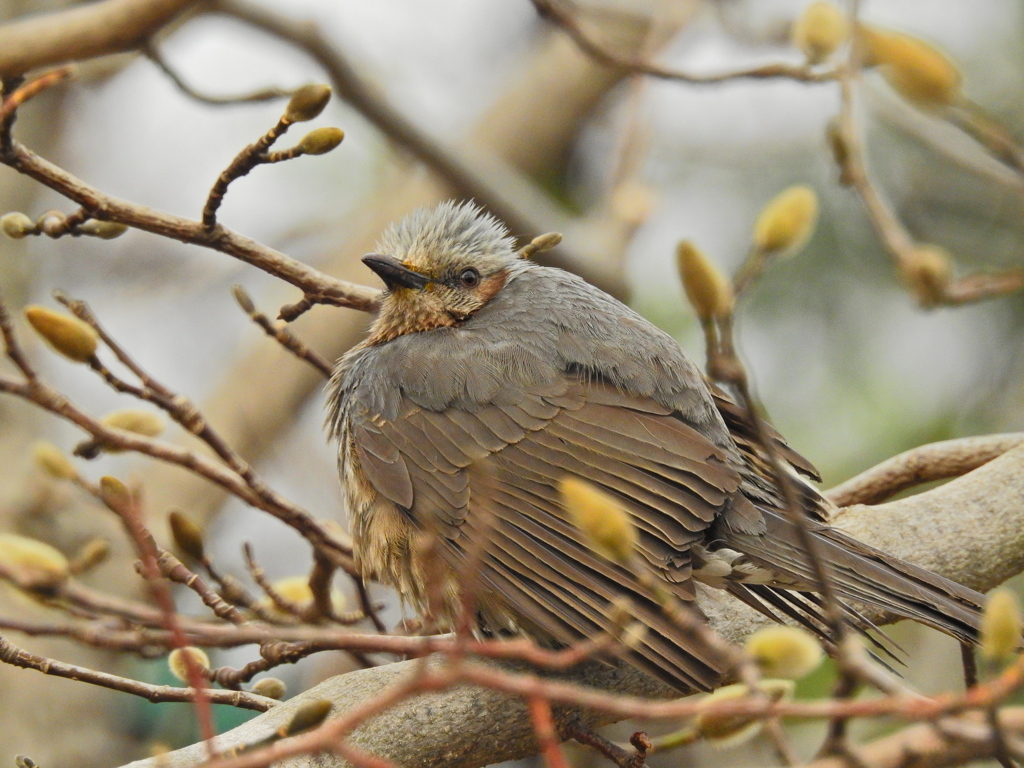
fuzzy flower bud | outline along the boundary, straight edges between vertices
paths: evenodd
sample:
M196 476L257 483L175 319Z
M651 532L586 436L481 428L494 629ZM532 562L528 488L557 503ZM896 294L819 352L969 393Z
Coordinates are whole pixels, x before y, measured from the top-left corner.
M148 437L157 437L163 432L166 426L165 420L153 412L136 409L127 409L109 413L101 419L102 423L108 426Z
M320 115L332 96L332 89L326 84L308 84L297 89L291 97L285 111L285 116L291 123L311 121Z
M980 648L982 657L994 663L1005 662L1017 654L1021 647L1022 619L1018 602L1013 592L1005 588L1001 588L992 593L987 602L982 616Z
M254 683L251 690L256 694L277 700L282 700L287 692L287 685L281 680L274 677L265 677Z
M111 240L119 237L127 231L128 227L124 224L116 222L91 219L80 225L77 230L79 234L95 237L106 240Z
M188 683L189 679L188 669L190 660L200 671L206 671L210 669L210 661L206 652L199 648L191 646L185 646L171 651L168 657L168 666L173 676L181 682Z
M696 716L694 725L700 736L723 747L739 745L751 739L761 731L764 721L740 715L718 715L708 712L702 712ZM745 699L752 695L746 684L735 684L719 688L701 701L702 707L714 705L725 701ZM795 686L792 681L767 679L760 682L759 687L761 691L774 701L786 700L792 696Z
M10 579L20 588L31 592L52 593L59 589L67 580L70 574L70 566L66 557L54 547L39 540L15 534L0 533L0 574Z
M818 64L829 58L845 41L848 35L848 27L843 11L833 3L817 0L808 5L794 24L792 32L793 45L802 51L810 64Z
M341 129L334 127L323 127L314 130L303 136L296 147L300 154L309 155L323 155L333 150L344 140L344 133Z
M100 497L106 506L116 513L120 514L130 509L133 504L133 495L129 488L120 480L111 476L100 477L99 485Z
M70 565L71 572L77 575L91 570L106 560L110 552L110 544L106 539L95 538L88 541L75 556Z
M920 39L909 35L864 25L860 31L865 65L878 65L883 77L891 87L908 101L922 107L937 107L950 105L960 98L962 77L957 65L939 49Z
M560 481L559 486L563 506L573 524L584 534L588 544L594 551L615 562L622 564L628 563L635 553L637 535L635 527L623 507L614 497L590 483L574 477L567 477Z
M932 245L924 245L916 248L901 262L901 273L904 280L922 305L926 307L935 306L942 303L948 286L952 278L952 261L948 253L940 247Z
M690 241L681 241L677 247L677 264L686 295L700 320L704 322L714 319L728 316L733 311L734 297L731 281Z
M333 704L328 700L313 700L304 704L297 709L289 722L277 731L281 737L291 736L318 727L329 715Z
M176 546L183 554L196 561L201 561L205 558L203 533L199 526L191 519L179 511L172 511L168 518L170 530Z
M0 230L11 239L21 239L36 232L35 224L30 217L21 212L11 212L0 217Z
M757 664L764 675L771 678L800 679L816 669L821 662L824 654L820 645L816 639L804 630L794 627L779 625L764 628L753 633L745 642L745 649Z
M70 459L65 453L51 443L41 441L34 445L32 450L34 462L41 470L55 479L64 480L71 480L77 477L78 473Z
M787 252L794 253L804 246L813 233L818 218L818 201L816 193L809 187L804 185L796 185L785 189L770 201L762 210L755 223L753 239L756 247L761 253Z
M75 362L88 362L97 351L99 338L96 331L85 322L76 317L58 312L42 306L33 305L25 308L24 313L28 321L35 331L47 341L56 351Z
M309 585L309 576L297 575L280 579L270 584L275 594L301 611L309 609L313 604L315 598ZM337 613L345 609L346 601L344 596L338 589L331 589L331 603L333 608ZM268 597L261 600L261 604L268 610L276 613L280 612L271 599Z

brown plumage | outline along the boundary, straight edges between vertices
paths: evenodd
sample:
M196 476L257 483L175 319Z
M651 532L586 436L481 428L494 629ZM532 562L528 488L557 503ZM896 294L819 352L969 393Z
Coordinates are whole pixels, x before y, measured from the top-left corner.
M387 284L388 292L367 340L341 359L330 384L329 423L339 442L339 462L360 566L366 575L392 585L418 609L426 605L426 573L439 574L443 621L455 620L460 583L473 543L489 536L480 569L480 625L485 632L524 631L544 640L567 643L608 630L624 601L648 630L629 661L681 688L712 688L723 671L721 658L668 621L638 575L593 553L559 506L558 483L567 476L580 476L617 497L639 530L639 554L679 599L695 605L695 580L725 589L770 615L784 614L825 635L811 575L742 411L709 384L672 339L625 306L570 274L517 259L504 227L472 206L447 203L432 211L421 211L385 232L377 253L363 259ZM842 599L880 606L972 642L976 635L981 595L869 547L827 526L827 503L810 485L800 483L804 502ZM418 533L437 534L436 567L424 569ZM815 478L814 468L773 435L793 471Z

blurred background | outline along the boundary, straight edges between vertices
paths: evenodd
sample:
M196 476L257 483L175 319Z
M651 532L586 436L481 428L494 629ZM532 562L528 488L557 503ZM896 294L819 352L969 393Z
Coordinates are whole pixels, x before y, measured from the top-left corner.
M826 488L902 450L947 437L1024 429L1024 298L1018 295L954 309L920 310L904 288L852 190L840 186L824 133L839 104L836 84L746 80L708 86L625 77L587 61L524 0L294 0L264 5L293 21L311 21L405 120L479 170L521 216L512 232L525 238L554 229L567 235L561 256L676 336L693 357L703 360L701 335L675 273L674 244L688 237L729 272L740 266L760 207L787 185L808 183L822 200L818 230L802 253L771 268L739 307L738 339L759 395L779 430L823 471ZM30 302L51 305L54 287L88 301L106 327L157 379L195 399L276 488L319 516L344 522L333 452L322 429L322 381L269 343L234 304L230 286L243 284L268 314L299 296L282 284L221 254L131 231L117 240L0 240L0 291L14 310ZM31 103L18 122L20 140L107 193L196 219L212 182L235 154L277 122L283 103L209 107L186 96L146 57L120 56L85 66L82 78ZM335 153L258 169L232 186L220 216L227 226L322 269L373 286L375 277L357 263L386 221L450 195L430 169L345 101L343 92L314 124L343 127L347 139ZM1024 182L940 120L906 104L870 72L863 85L864 129L873 176L915 239L947 247L961 272L1022 266ZM25 753L42 765L106 766L195 740L192 714L185 706L154 704L0 666L0 762ZM789 26L805 5L801 0L586 0L578 11L609 43L694 73L729 71L756 63L801 60L789 43ZM962 66L966 94L1017 137L1024 126L1024 7L1014 0L864 0L861 18L934 42ZM107 535L121 552L91 578L96 587L130 589L130 559L118 528L84 497L36 474L30 445L42 437L70 451L80 436L73 429L8 399L0 399L0 528L43 538L70 553L94 535ZM157 43L164 60L196 89L218 96L326 80L322 68L298 48L225 14L200 14L168 31ZM216 559L241 575L240 542L248 539L273 578L303 573L309 568L309 548L289 530L180 473L128 456L104 456L82 469L93 478L110 473L140 481L155 518L176 507L204 522ZM925 629L899 625L893 633L911 655L906 677L927 693L959 684L959 655L954 643ZM27 333L22 336L46 376L96 415L131 405L78 368L49 353ZM297 323L297 333L331 359L360 338L368 316L319 306ZM58 658L162 681L162 664L123 661L64 643L16 638L27 647ZM0 168L1 208L38 214L70 204ZM652 759L651 764L753 764L769 755L758 742L737 752L695 749ZM344 667L345 661L318 657L283 673L294 692ZM54 3L4 2L5 18L55 7ZM806 692L824 693L831 675L827 669L803 685ZM803 756L816 745L812 728L795 729ZM0 606L5 613L32 610L4 591ZM214 661L237 666L252 657L240 652ZM245 714L220 713L222 729Z

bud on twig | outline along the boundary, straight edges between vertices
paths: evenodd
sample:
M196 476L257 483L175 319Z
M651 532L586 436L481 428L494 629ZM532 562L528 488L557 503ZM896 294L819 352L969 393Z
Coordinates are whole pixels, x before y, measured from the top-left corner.
M298 708L290 721L279 730L279 735L283 737L292 736L317 727L322 724L330 713L333 704L328 700L321 699L308 702Z
M287 686L282 680L272 677L267 677L261 679L254 684L251 689L253 693L277 700L282 700L287 692Z
M860 32L865 66L878 65L883 77L895 91L912 103L924 107L938 107L950 105L959 100L961 93L962 77L957 65L939 49L920 39L909 35L864 25Z
M110 552L110 544L106 539L95 538L88 541L75 556L70 565L70 569L73 574L79 574L88 572L105 561Z
M344 140L344 133L341 129L334 127L322 127L307 133L296 146L299 153L306 155L320 155L328 153L337 147Z
M37 232L35 224L30 217L21 212L11 212L0 217L0 227L5 235L13 239L21 239Z
M100 421L107 426L123 430L148 437L157 437L163 432L166 426L165 420L153 412L136 409L127 409L106 414Z
M308 84L297 89L290 98L284 114L285 118L291 123L311 121L319 116L328 103L332 95L332 89L327 84Z
M816 669L822 660L824 653L818 641L806 631L795 627L781 625L764 628L753 633L745 642L745 649L755 662L765 676L772 678L800 679Z
M124 223L91 219L76 227L79 234L91 236L106 240L111 240L117 238L126 232L128 228Z
M58 312L38 305L33 305L25 308L24 313L28 321L35 331L49 343L56 351L75 362L88 362L97 351L99 338L97 332L89 325L76 317Z
M698 317L703 322L728 316L733 311L734 297L731 283L721 271L690 241L681 241L677 247L677 264L686 294Z
M627 564L634 555L637 536L634 525L620 503L612 496L590 483L574 477L566 477L558 484L563 506L571 520L584 535L591 548L608 559L621 564Z
M518 252L519 259L528 259L532 257L536 254L550 250L558 245L563 239L562 234L553 232L540 235L536 237L529 243L521 248Z
M919 302L926 307L932 307L941 304L945 300L946 292L952 278L952 261L947 252L939 246L925 245L916 248L905 256L900 263L901 274L909 288L913 291Z
M202 561L205 556L203 535L199 526L192 520L179 511L172 511L168 517L169 525L176 547L188 557L196 561Z
M121 514L131 508L133 501L133 495L129 488L120 480L111 476L100 477L99 483L100 497L106 506L116 513Z
M37 466L47 474L56 479L63 480L73 480L79 475L69 457L62 451L51 443L45 442L37 442L33 447L33 458Z
M742 715L718 715L709 712L697 714L694 725L700 736L721 746L734 746L746 742L758 734L763 726L764 720ZM752 696L752 692L747 685L742 683L726 686L715 691L702 700L701 706L713 705L724 701L745 699ZM758 690L769 697L774 702L790 699L796 686L792 681L766 679L759 682Z
M15 534L0 533L0 572L7 576L20 588L30 592L50 594L58 590L68 580L70 573L70 566L66 557L54 547L39 540Z
M987 602L982 616L980 645L981 655L992 663L1006 662L1017 654L1021 647L1022 620L1018 601L1012 591L1006 588L1000 588L991 594Z
M309 584L309 577L304 575L281 578L270 585L274 593L285 602L291 604L300 612L309 609L313 604L315 598ZM337 589L331 589L331 604L334 611L339 612L343 611L346 603L344 595ZM260 601L263 606L273 612L279 612L272 599L268 597Z
M168 656L168 666L173 676L181 682L189 683L188 665L190 661L203 672L210 670L210 661L206 652L199 648L192 646L187 646L173 649Z
M844 13L839 7L823 0L817 0L808 5L794 24L792 34L793 45L803 52L809 64L818 64L830 57L848 37L848 27Z
M809 186L797 185L785 189L775 197L763 208L756 221L753 236L755 247L762 253L788 252L794 253L804 246L813 233L818 218L818 202L817 195Z

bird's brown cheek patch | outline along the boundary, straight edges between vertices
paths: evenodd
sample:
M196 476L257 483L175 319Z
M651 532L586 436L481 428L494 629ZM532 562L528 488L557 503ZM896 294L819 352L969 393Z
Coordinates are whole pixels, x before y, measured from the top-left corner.
M482 306L488 302L501 291L508 279L508 271L502 271L483 280L477 290L477 295L479 296Z

